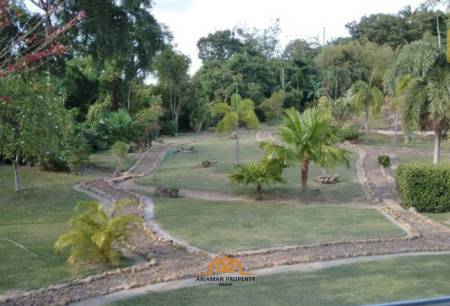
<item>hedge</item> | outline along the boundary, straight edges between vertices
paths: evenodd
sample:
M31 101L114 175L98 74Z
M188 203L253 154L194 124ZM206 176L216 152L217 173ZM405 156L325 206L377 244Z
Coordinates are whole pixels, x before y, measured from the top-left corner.
M408 163L399 165L397 172L397 186L403 205L407 207L415 207L420 212L445 212L450 211L450 163L444 163L436 165L421 163Z

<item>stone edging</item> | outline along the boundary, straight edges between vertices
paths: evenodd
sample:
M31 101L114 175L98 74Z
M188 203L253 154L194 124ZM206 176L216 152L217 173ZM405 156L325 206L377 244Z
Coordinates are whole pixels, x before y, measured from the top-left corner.
M34 295L39 295L45 292L51 294L51 292L56 292L74 287L91 283L95 281L101 280L119 275L130 274L142 271L155 266L158 263L154 260L143 264L135 265L129 267L123 268L119 268L115 270L109 271L99 274L93 275L86 277L73 280L69 282L56 285L51 285L45 288L34 290L30 290L26 292L17 295L4 297L0 296L0 303L7 303L14 300L19 297L24 298L31 297ZM109 288L105 290L103 294L106 294L115 291L119 290L122 288ZM121 289L126 289L125 287Z

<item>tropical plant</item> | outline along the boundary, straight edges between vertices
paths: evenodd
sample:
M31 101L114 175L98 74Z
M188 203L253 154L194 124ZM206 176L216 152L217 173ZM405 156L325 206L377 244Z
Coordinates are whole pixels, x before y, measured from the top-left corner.
M405 131L408 138L413 138L415 129L432 129L435 134L435 141L433 162L436 164L440 161L440 152L441 142L449 127L450 121L450 73L446 59L446 55L444 51L441 47L436 37L427 37L420 41L417 41L406 46L401 50L394 65L385 77L385 87L389 94L393 94L396 88L405 76L413 78L410 84L406 88L406 96L403 100L402 111L402 126Z
M408 95L408 92L413 84L413 80L410 75L405 75L399 79L395 86L394 97L389 98L389 108L392 113L394 113L394 132L395 130L394 139L394 144L397 144L397 139L399 127L399 123L401 118L401 114L402 108Z
M127 142L135 138L136 134L136 129L137 125L136 122L130 114L124 109L120 109L115 112L111 112L103 114L100 119L95 125L95 129L98 131L99 137L109 144L111 145L117 141L122 141Z
M369 120L369 114L372 113L372 115L379 115L384 99L382 92L377 88L373 87L369 84L363 81L356 81L350 89L350 97L354 111L357 113L364 112L364 120L365 140L368 144Z
M257 163L253 162L248 164L241 165L237 165L233 170L230 176L230 180L237 183L241 184L245 186L252 184L256 185L257 200L262 200L263 196L262 195L263 187L275 183L280 183L284 182L283 177L282 179L283 166L278 159L269 159L265 158Z
M72 218L69 222L71 229L57 239L54 246L56 251L61 251L66 248L70 249L69 263L74 264L78 262L98 263L116 265L119 263L121 255L119 251L114 249L114 244L126 238L133 225L138 221L135 216L127 215L119 215L111 217L103 210L100 203L93 201L78 202L75 209L79 214ZM116 207L120 210L128 206L137 205L137 201L133 200L125 199L116 203Z
M265 149L267 158L277 158L286 166L295 165L299 167L301 174L301 191L302 199L306 201L307 189L307 184L309 172L309 166L311 162L325 168L331 168L339 164L343 164L348 167L349 165L349 152L344 149L336 147L338 139L339 130L331 125L331 112L325 112L321 109L316 107L308 109L302 114L293 109L287 110L282 124L279 129L279 133L283 142L282 144L266 141L261 142L260 146Z
M239 128L244 124L250 128L257 129L259 125L259 122L254 110L254 102L250 99L243 99L237 94L233 94L230 100L230 104L220 102L213 105L212 110L212 114L215 116L223 115L222 119L218 122L216 129L218 133L229 133L234 131L236 143L236 161L239 165L240 158L239 135Z
M116 164L116 168L114 172L113 176L116 176L120 171L120 169L124 167L124 162L129 150L129 146L125 143L121 141L117 141L112 147L111 150L111 154Z

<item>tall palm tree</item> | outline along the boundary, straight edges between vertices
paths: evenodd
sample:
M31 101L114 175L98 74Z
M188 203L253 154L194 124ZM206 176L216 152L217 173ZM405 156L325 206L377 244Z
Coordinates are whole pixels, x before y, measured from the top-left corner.
M71 249L68 261L71 265L79 261L83 261L97 263L103 263L117 265L120 259L120 253L113 249L113 244L121 239L125 239L130 229L131 224L138 221L135 216L119 216L109 217L98 202L92 201L88 202L79 202L76 206L76 211L80 213L69 221L71 230L59 237L54 246L56 251L60 251L67 248ZM122 208L128 205L134 205L136 201L128 200L122 200L116 203L116 208Z
M285 166L295 165L299 167L301 176L301 191L302 199L306 200L307 184L309 173L309 165L312 162L322 167L331 168L339 164L343 164L348 167L349 165L349 154L346 150L336 147L338 140L338 130L331 125L331 112L318 108L310 108L301 114L296 109L290 109L285 112L285 117L282 124L279 129L279 133L283 143L281 144L266 141L261 143L261 147L266 150L267 157L279 159Z
M212 107L212 114L215 116L223 115L216 128L218 133L229 133L233 131L235 132L236 148L236 161L239 165L240 158L239 135L239 128L244 124L250 128L257 129L259 125L259 121L254 110L254 102L250 99L243 99L237 94L231 95L230 104L228 104L223 102L217 103Z
M401 116L401 111L407 97L408 90L410 89L413 83L413 79L408 75L403 76L397 83L395 87L394 97L389 98L389 107L390 111L394 113L395 119L395 123L394 121L395 126L394 130L395 132L393 141L395 146L397 143L397 139L399 128L399 124Z
M437 38L428 36L422 40L414 42L404 47L400 52L394 64L386 75L384 83L386 89L390 94L394 92L399 82L406 76L410 76L413 80L406 90L406 97L403 101L402 110L402 125L408 137L412 138L414 129L433 129L435 136L435 141L433 163L436 164L440 161L440 153L441 141L449 127L450 123L450 73L446 59L445 51L441 49Z
M350 89L350 97L353 108L357 113L364 112L364 118L365 140L368 144L369 120L369 114L378 115L381 109L384 99L382 92L378 88L374 87L367 83L363 81L356 81Z

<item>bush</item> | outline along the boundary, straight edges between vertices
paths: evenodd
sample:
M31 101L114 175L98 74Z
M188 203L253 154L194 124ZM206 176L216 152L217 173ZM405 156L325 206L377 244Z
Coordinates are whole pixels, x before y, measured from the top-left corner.
M111 145L118 141L122 141L127 142L135 140L137 131L137 124L135 120L129 114L125 109L120 109L116 112L112 112L103 114L99 120L95 122L93 126L95 130L95 135L100 139L96 141L107 143L109 145Z
M166 121L162 123L161 130L161 135L165 135L174 136L176 135L176 127L174 122L172 121Z
M359 139L361 135L360 129L359 125L346 125L348 126L343 126L340 130L339 136L340 136L341 141L355 141Z
M450 211L450 163L443 163L438 165L434 165L422 163L410 163L400 165L397 170L397 186L404 206L409 207L414 207L421 212L445 212Z
M385 168L390 167L391 163L390 157L387 155L379 155L378 158L378 164L383 167Z

